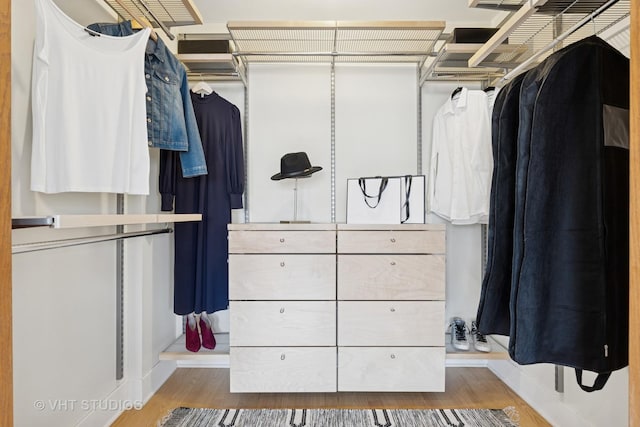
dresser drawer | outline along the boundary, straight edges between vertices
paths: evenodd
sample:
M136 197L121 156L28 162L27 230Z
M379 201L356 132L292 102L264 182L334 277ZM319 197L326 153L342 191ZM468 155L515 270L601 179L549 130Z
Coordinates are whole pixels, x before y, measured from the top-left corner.
M336 303L332 301L276 301L272 302L254 301L231 301L229 310L230 318L230 346L336 346Z
M444 301L376 301L370 302L338 301L338 346L444 346Z
M230 392L335 392L337 388L337 376L336 369L337 359L335 347L319 347L289 348L285 347L255 348L231 347L230 352Z
M338 300L444 300L445 294L445 255L405 255L390 254L386 255L338 255Z
M374 348L368 347L348 348L338 347L338 391L371 391L408 392L441 392L445 390L445 348L406 347L394 347Z
M336 245L336 235L335 231L288 231L284 230L274 231L239 231L230 230L228 236L229 242L229 253L335 253Z
M404 253L427 254L445 254L445 231L400 231L396 230L380 231L344 231L342 230L338 232L338 253Z
M231 254L229 258L229 300L334 300L336 293L336 255L292 255L288 254L276 255L263 254L259 255L241 254Z

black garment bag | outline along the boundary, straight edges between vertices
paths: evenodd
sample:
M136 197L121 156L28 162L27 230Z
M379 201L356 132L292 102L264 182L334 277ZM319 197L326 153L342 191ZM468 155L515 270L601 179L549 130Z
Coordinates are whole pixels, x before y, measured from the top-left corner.
M574 367L579 384L586 392L602 389L612 371L625 367L628 363L628 286L629 155L628 144L629 60L609 45L595 36L571 45L553 54L525 76L521 87L517 153L510 314L509 354L519 364L550 363ZM582 369L599 373L593 387L581 384Z
M520 90L525 74L520 74L500 90L496 97L492 117L492 138L493 168L488 230L488 243L487 262L481 290L480 302L476 319L479 330L484 334L492 334L509 335L510 325L509 303L511 291L513 244L513 223L515 204L515 175L517 156L517 144L519 121L519 108Z

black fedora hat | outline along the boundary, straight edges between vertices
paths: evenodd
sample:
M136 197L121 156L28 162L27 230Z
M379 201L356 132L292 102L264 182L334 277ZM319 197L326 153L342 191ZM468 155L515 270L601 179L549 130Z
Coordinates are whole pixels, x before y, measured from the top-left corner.
M272 180L281 180L287 178L305 177L323 169L319 166L312 166L305 152L297 152L295 153L288 153L281 157L280 172L271 177Z

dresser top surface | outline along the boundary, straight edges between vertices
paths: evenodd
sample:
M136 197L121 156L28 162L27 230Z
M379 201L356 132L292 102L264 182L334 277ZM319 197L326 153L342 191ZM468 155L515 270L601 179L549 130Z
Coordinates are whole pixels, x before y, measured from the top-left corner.
M365 231L369 230L374 231L445 231L445 224L365 224L323 223L235 223L233 224L228 224L228 230L233 231L277 231L281 230L294 231L308 231L323 230L332 231L336 230L355 231Z

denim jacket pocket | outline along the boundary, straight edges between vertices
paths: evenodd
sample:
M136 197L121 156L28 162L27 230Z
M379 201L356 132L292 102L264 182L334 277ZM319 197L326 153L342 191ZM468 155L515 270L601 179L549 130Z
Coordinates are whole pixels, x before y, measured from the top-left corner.
M151 116L155 123L153 124L154 134L161 143L153 146L165 149L184 151L188 149L188 139L184 123L184 109L181 101L180 84L181 84L179 76L162 70L155 70L153 75L152 90L152 95L155 100L162 100L162 102L157 102L152 106L158 111Z

